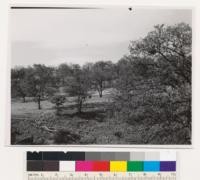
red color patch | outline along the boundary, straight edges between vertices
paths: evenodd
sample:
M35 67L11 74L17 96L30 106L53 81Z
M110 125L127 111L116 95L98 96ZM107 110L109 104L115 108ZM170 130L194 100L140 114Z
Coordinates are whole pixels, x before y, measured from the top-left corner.
M108 161L93 161L93 171L110 171L110 162Z

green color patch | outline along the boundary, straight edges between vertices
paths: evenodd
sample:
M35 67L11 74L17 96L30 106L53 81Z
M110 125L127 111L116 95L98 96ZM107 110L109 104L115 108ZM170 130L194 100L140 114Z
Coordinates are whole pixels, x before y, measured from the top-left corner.
M127 170L130 171L143 171L144 169L144 165L143 161L128 161L127 164Z

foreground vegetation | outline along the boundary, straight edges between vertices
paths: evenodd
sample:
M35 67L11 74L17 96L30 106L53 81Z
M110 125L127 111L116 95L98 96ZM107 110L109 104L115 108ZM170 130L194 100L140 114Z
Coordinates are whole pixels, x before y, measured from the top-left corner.
M129 47L130 55L122 57L116 64L109 61L101 61L94 63L88 63L81 67L76 64L62 64L57 67L48 67L44 65L38 64L28 67L17 67L13 69L11 73L12 97L12 133L12 144L191 144L191 50L191 43L192 39L191 28L186 24L183 23L172 26L159 25L143 39L131 42Z

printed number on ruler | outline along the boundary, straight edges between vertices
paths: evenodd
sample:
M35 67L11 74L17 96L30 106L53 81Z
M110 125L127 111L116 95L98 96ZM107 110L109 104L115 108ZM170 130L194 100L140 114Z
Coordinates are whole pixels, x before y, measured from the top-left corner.
M134 173L103 173L105 172L99 173L92 172L90 173L70 173L62 172L57 173L49 172L38 172L40 173L34 172L29 172L28 174L27 172L26 180L176 180L176 173L167 172L157 173L138 173L140 172Z

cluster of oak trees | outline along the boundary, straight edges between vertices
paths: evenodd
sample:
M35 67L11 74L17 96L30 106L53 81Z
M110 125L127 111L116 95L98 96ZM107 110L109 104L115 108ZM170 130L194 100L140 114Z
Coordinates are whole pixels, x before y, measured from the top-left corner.
M117 88L120 93L115 98L117 99L115 109L122 114L122 117L130 121L145 121L145 123L156 123L160 124L164 122L164 128L170 127L168 133L163 136L166 136L177 131L178 128L188 132L186 133L181 134L179 138L187 141L190 139L191 123L191 85L192 51L192 31L190 26L184 23L180 23L173 26L169 26L159 25L155 26L154 31L148 33L146 37L137 41L132 41L129 47L130 51L130 55L123 58L117 63L121 63ZM183 135L188 137L183 137Z
M58 107L63 104L66 99L64 95L59 94L63 94L63 90L68 96L76 97L77 107L80 113L83 103L87 97L91 96L90 91L98 91L100 99L102 97L102 93L105 88L111 87L111 83L114 77L113 70L116 65L109 61L100 61L95 63L87 63L82 67L77 64L62 64L57 67L51 67L40 64L34 64L33 66L25 67L16 67L11 70L11 90L13 98L20 97L22 98L23 102L26 102L26 98L31 97L36 101L38 105L38 109L41 109L41 101L46 99L50 99L52 103L56 104L57 108Z
M192 45L192 31L190 25L183 23L171 26L159 25L155 26L153 31L149 32L145 37L136 41L132 41L129 46L130 54L121 58L116 64L109 61L101 61L94 63L88 63L82 66L75 64L62 64L57 67L49 67L40 64L27 67L17 67L12 69L11 74L12 97L22 97L25 102L25 97L34 97L40 110L41 106L40 103L43 99L51 97L57 92L60 87L63 87L65 92L70 96L76 97L78 111L81 112L81 108L84 102L92 90L98 91L100 98L105 88L113 88L113 111L118 112L118 116L125 117L127 121L134 119L135 121L144 119L147 120L165 121L169 123L176 121L187 127L191 126L191 85ZM61 96L51 101L59 106L66 99Z

